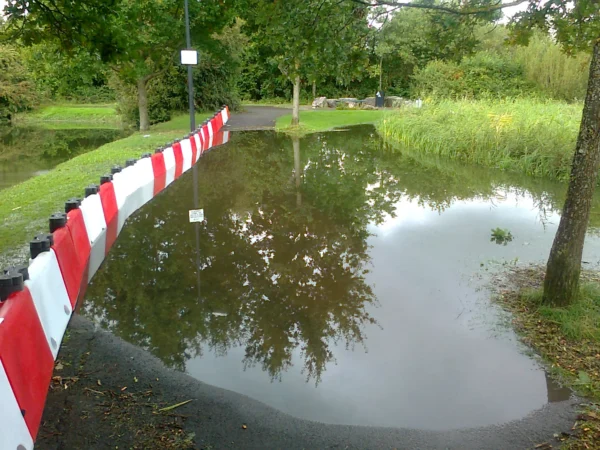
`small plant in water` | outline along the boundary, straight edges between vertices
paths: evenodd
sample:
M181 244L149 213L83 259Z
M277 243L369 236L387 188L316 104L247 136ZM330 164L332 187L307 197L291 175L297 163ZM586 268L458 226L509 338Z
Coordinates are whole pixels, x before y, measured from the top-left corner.
M491 237L490 241L495 243L499 245L506 245L513 240L513 236L509 230L504 230L500 228L496 228L491 230Z

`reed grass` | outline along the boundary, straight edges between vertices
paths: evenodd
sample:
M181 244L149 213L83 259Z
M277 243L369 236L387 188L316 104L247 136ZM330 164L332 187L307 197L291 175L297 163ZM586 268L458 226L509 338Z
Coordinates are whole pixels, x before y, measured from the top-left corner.
M475 101L470 100L427 102L421 109L409 108L388 113L377 125L378 132L391 144L393 149L409 153L416 152L446 157L470 163L511 171L518 171L534 176L550 177L562 181L568 180L582 112L582 105L531 99Z

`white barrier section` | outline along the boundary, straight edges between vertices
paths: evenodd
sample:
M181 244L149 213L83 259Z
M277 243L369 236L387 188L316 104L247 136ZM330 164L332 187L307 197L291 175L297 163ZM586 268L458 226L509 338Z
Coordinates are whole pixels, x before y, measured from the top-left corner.
M194 133L194 137L196 145L197 152L196 153L196 161L193 162L196 163L200 157L202 152L202 133L201 131Z
M153 199L154 195L154 173L151 158L141 158L136 164L138 171L138 175L140 178L140 183L139 192L141 203L140 207Z
M0 424L3 430L0 434L0 449L5 450L32 450L34 445L33 440L26 425L19 406L14 395L3 365L0 360Z
M193 163L192 160L192 149L190 139L186 138L186 139L182 140L180 144L181 144L183 159L183 164L182 173L184 173L190 169Z
M28 287L50 349L55 361L72 312L72 308L55 252L52 248L49 252L42 253L35 258L29 268L29 279L24 284Z
M171 146L163 151L164 161L165 161L166 175L165 188L171 184L174 180L175 176L176 164L174 153Z
M227 144L225 143L229 142L230 133L229 131L225 131L224 133L223 131L223 144Z
M224 125L227 123L228 119L227 110L224 108L221 112L222 121Z
M90 281L104 260L106 247L106 229L107 227L101 202L100 196L96 194L86 197L82 202L80 207L91 246L91 251L89 265L89 279Z
M209 136L209 140L207 148L207 150L211 148L213 144L213 132L212 123L208 121L207 126Z

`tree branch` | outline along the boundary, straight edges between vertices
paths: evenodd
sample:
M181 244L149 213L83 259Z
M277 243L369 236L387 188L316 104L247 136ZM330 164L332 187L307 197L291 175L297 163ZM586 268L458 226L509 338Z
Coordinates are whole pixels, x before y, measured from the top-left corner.
M390 6L399 8L404 7L422 9L435 10L457 15L470 15L487 13L522 4L527 2L530 0L517 0L507 3L499 3L490 7L470 9L457 9L443 6L414 3L399 2L394 0L349 0L355 3L370 7L381 6Z

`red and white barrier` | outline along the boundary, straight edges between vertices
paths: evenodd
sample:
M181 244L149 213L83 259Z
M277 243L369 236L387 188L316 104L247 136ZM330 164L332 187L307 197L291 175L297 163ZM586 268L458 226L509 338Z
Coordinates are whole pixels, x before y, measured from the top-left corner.
M190 136L149 157L144 157L115 174L110 182L106 176L97 192L87 196L78 207L71 204L66 215L58 218L60 224L54 227L52 247L48 240L46 248L31 261L22 289L0 299L0 450L32 450L37 435L54 366L68 323L88 284L101 265L129 217L138 209L151 200L196 163L202 154L213 146L228 142L230 133L220 131L229 118L229 109L225 107L209 121L204 124Z

